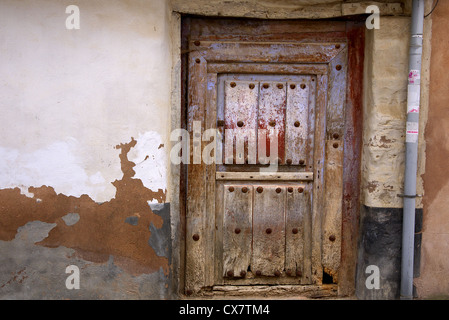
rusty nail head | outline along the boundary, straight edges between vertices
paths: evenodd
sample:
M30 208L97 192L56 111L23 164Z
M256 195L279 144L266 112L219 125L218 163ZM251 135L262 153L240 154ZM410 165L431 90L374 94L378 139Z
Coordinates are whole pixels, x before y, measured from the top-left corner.
M289 276L293 275L292 274L292 272L289 268L287 271L286 269L286 274Z
M200 44L200 41L196 40L195 42L194 40L194 45L197 46L201 45Z
M296 87L296 85L295 84L291 84L290 87L291 89L295 89Z
M336 239L335 235L331 235L330 237L329 235L329 240L332 242L334 242Z
M193 294L193 291L189 289L187 289L186 292L187 295L189 296Z
M333 146L334 148L338 148L339 144L338 143L334 143Z
M258 193L262 193L263 191L263 187L258 187L257 190Z
M195 61L195 62L199 64L201 61L198 57Z
M292 231L293 234L297 234L298 233L298 229L297 228L293 228Z
M293 187L288 187L288 192L291 193L293 192Z
M333 136L334 139L338 139L339 138L339 134L338 133L334 133Z
M243 121L238 121L237 124L238 127L243 127L244 123Z
M299 164L302 165L306 164L305 163L305 160L301 159L300 161L299 159Z
M229 277L233 277L234 276L234 272L232 270L228 270L230 271L227 271L227 276Z
M231 192L235 191L234 190L234 186L233 188L232 186L227 189Z
M241 278L242 277L245 277L246 275L246 271L242 270L240 273Z
M269 85L270 84L267 83L263 84L263 88L267 89L268 87L269 89Z
M248 192L248 188L247 187L243 187L242 190L243 193L247 193Z
M275 120L271 120L269 123L270 126L274 127L276 125L276 121Z
M240 228L235 228L235 233L238 234L242 231L241 230Z
M305 89L306 87L306 85L304 84L302 84L300 85L301 89Z
M300 122L299 121L295 121L294 125L295 127L299 127L300 126Z
M299 187L298 190L299 193L303 193L304 189L303 187Z
M336 44L335 46L337 50L338 49L340 48L340 44Z
M259 270L257 270L256 273L257 276L261 276L262 274L263 273Z
M280 276L280 271L276 270L274 273L275 276L278 277Z
M278 187L277 189L276 187L276 193L281 193L282 189Z
M296 273L297 276L301 277L302 275L302 274L301 270L297 270Z
M336 68L337 71L339 71L343 68L342 67L341 65L337 65Z
M279 89L283 89L283 84L277 84L277 86Z
M194 234L192 238L193 238L194 241L198 241L199 239L199 235L198 234Z
M292 159L287 159L286 161L287 165L291 165L292 163Z
M267 228L266 231L267 234L271 234L272 233L272 229L271 228Z
M236 83L235 82L231 82L230 85L233 89L236 85Z
M252 82L250 85L249 83L249 88L252 89L256 88L255 87L255 86Z

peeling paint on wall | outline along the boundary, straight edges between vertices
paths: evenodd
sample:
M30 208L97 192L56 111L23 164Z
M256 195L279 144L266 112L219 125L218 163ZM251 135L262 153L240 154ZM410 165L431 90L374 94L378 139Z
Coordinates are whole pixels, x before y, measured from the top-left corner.
M168 165L166 161L166 151L163 147L164 145L160 134L154 131L148 131L137 136L137 142L128 155L129 160L136 164L133 168L135 172L134 178L140 179L145 187L152 190L158 189L160 188L164 190L167 188L167 169Z
M29 197L21 193L19 188L0 190L0 240L9 241L14 240L19 228L32 221L38 221L55 224L46 237L35 244L52 248L63 246L74 249L77 256L85 260L96 262L106 263L110 256L114 257L115 264L133 275L152 273L162 268L166 276L169 272L168 257L159 256L151 246L149 241L152 234L163 227L163 219L152 211L149 202L165 203L166 191L161 189L153 191L145 187L141 180L135 178L135 170L136 164L128 159L129 151L139 143L133 137L130 142L115 146L120 152L121 169L124 177L112 183L116 189L115 197L109 201L98 204L87 195L82 195L78 197L57 194L52 186L30 187L27 191L34 196ZM136 223L130 224L125 221L130 217L138 217Z
M78 197L83 194L87 194L97 201L100 199L100 194L107 194L111 199L114 194L114 188L108 184L100 171L89 175L83 166L82 162L78 157L76 153L83 149L75 138L67 138L67 139L54 142L45 147L36 150L31 152L24 152L18 149L0 147L0 188L12 188L19 186L21 192L29 197L33 197L33 194L28 191L29 186L37 185L51 185L57 193L61 193Z

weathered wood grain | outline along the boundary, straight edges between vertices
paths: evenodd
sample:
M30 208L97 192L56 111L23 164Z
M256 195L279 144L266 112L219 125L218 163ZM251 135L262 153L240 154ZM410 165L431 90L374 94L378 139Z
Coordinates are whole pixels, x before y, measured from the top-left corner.
M244 277L251 263L252 237L252 207L253 187L249 185L224 184L223 225L223 277Z
M285 132L285 160L283 163L290 165L297 165L299 164L306 165L307 154L308 150L307 145L309 133L309 125L308 121L309 115L309 104L310 77L304 77L302 81L298 82L287 82L287 100L286 109ZM314 95L313 91L311 94Z
M313 172L276 172L272 173L268 172L259 172L216 172L216 180L241 180L264 181L313 181Z
M253 248L251 264L251 272L265 276L275 276L275 272L282 272L284 268L285 254L285 187L270 185L255 186L253 214Z
M285 239L286 243L285 268L287 275L301 278L301 284L311 283L311 203L310 198L311 184L296 184L294 185L287 185L286 204L286 210Z

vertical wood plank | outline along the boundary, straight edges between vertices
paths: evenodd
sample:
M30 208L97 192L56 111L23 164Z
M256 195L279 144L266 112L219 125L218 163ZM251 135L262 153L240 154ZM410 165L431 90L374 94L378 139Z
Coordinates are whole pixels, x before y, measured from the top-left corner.
M251 185L224 184L223 227L223 277L244 277L248 268L251 263L252 227L252 203L253 189Z
M325 272L333 278L333 282L337 283L341 257L342 204L343 186L343 162L344 148L343 141L346 98L347 49L346 47L329 63L329 100L327 106L326 126L325 179L326 197L325 206L323 211L322 254L322 263Z
M312 205L313 187L313 183L311 182L305 185L304 190L304 198L303 202L308 211L304 218L304 234L303 238L304 244L304 258L302 276L301 280L303 284L308 284L312 283L312 221Z
M279 160L280 165L285 163L285 123L286 101L286 82L268 82L270 81L260 83L259 113L258 118L258 128L261 133L265 130L266 141L265 146L258 145L261 147L265 147L265 151L258 152L258 161L260 156L266 156L274 159L275 155ZM270 137L274 137L277 136L277 142L278 146L277 151L277 155L270 154Z
M205 219L205 228L204 233L208 240L205 244L205 286L212 286L214 283L214 267L215 263L214 259L215 255L215 248L214 244L215 238L215 185L216 187L215 179L216 167L215 161L206 165L206 207L204 219ZM206 95L207 107L207 111L205 114L205 130L216 129L217 109L217 74L207 73L207 91ZM215 137L215 152L217 152L219 141L217 141L218 137ZM210 144L210 141L203 141L203 145L205 143ZM214 154L212 156L216 159L218 155ZM206 140L205 135L202 139ZM203 156L203 162L205 161ZM205 148L201 150L206 150Z
M327 102L328 76L323 75L317 75L317 92L315 114L315 132L314 155L314 178L313 193L312 216L312 246L311 251L312 283L321 284L322 282L323 271L321 258L322 258L321 244L322 236L322 214L324 207L325 196L324 173L325 145L326 106Z
M310 184L296 184L287 186L286 203L286 227L285 231L286 245L285 268L287 275L301 278L301 284L307 284L311 283L311 220Z
M256 155L257 145L256 141L257 123L257 117L259 93L258 82L252 81L246 81L228 80L224 82L224 117L226 134L225 139L225 155L224 162L227 164L244 164L246 159L248 163L256 164Z
M338 292L342 295L352 295L355 291L355 281L357 254L357 244L359 223L360 201L360 177L363 123L363 73L365 42L365 27L364 22L347 22L348 54L347 104L345 113L343 183L342 228L342 256L339 274Z
M317 91L317 77L312 75L309 84L309 99L308 122L308 126L307 149L306 167L304 167L304 171L313 171L314 161L314 155L315 133L315 119Z
M331 140L326 142L326 165L325 172L326 194L326 199L323 212L322 255L322 264L325 272L333 278L333 282L338 283L338 270L340 265L341 255L341 226L342 222L341 218L342 206L342 189L343 157L343 146Z
M309 134L309 103L310 77L303 77L303 81L299 82L287 82L287 100L286 111L285 134L285 153L286 163L294 165L304 164L307 158L308 149L307 142Z
M274 276L277 271L281 273L284 267L285 255L285 187L272 185L255 186L254 194L253 219L253 248L251 266L252 273L258 273L265 276Z
M188 179L186 213L186 278L185 291L191 293L197 292L204 286L205 280L205 244L207 237L205 231L206 187L206 165L201 161L197 164L193 164L194 155L191 155L190 163L187 170ZM205 61L198 52L193 52L189 57L189 85L188 106L187 123L189 132L192 136L196 124L195 121L199 121L199 129L204 131L204 120L206 101L206 85L207 87L206 74L207 67ZM201 148L201 139L192 142L194 143L193 149L197 148Z

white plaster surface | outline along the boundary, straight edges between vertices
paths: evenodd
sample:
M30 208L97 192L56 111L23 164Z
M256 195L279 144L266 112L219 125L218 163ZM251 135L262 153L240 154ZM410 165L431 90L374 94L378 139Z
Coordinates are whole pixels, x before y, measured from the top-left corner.
M162 142L168 147L167 140L170 116L171 80L171 14L165 0L119 0L107 1L93 0L67 1L45 0L1 0L0 5L0 121L0 188L21 187L24 193L29 186L49 185L55 188L56 192L77 196L86 193L98 202L110 200L115 194L115 187L110 183L122 177L118 150L115 145L131 142L131 137L147 139L146 132L152 132L153 138L146 140L144 148L139 141L139 152L151 157L136 169L136 178L143 177L145 185L157 190L166 188L165 173L161 171L160 166L169 166L165 163L167 148L156 149ZM65 23L67 18L66 7L75 3L80 9L80 30L68 30ZM147 144L157 141L154 147Z

